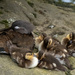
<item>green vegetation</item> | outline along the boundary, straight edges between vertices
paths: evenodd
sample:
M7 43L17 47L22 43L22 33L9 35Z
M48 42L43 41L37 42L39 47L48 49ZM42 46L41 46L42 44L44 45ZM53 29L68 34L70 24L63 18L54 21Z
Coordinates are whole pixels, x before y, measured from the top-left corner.
M0 21L0 23L5 25L5 28L8 28L9 27L8 23L9 24L7 20L4 20Z
M36 19L37 16L36 13L32 13Z
M0 14L3 14L2 10L1 12L0 10Z
M39 35L39 32L34 32L34 34Z
M64 73L67 75L73 75L69 72L71 71L69 70L66 72Z
M33 3L29 1L26 2L32 7L34 6L34 3Z

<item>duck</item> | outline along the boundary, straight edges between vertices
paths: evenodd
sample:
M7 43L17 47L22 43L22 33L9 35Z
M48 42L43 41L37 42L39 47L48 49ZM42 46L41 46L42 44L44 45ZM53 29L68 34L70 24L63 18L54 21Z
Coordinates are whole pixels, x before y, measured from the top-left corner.
M71 41L73 42L68 46L68 49L69 55L75 57L75 41Z
M22 48L15 46L17 45L11 44L13 43L9 40L7 43L7 44L11 58L21 67L24 68L33 68L37 66L38 64L39 59L38 61L38 59L30 49L26 48Z
M75 44L75 33L73 32L71 32L71 33L67 35L67 36L62 39L61 44L65 46L70 56L71 56L75 57L75 46L74 48Z
M33 24L30 23L26 21L21 20L17 20L13 22L11 26L12 27L10 27L6 29L1 29L0 32L4 31L2 32L7 31L11 29L22 34L31 34L31 32L32 32L34 28Z
M67 49L68 47L72 42L74 39L75 41L75 33L73 32L69 33L71 34L67 34L67 36L62 39L61 43L63 46L64 44Z
M42 50L38 52L38 56L39 62L38 66L39 68L43 68L49 70L56 70L67 71L67 70L57 59L48 52L46 50L45 52Z
M54 38L50 36L45 36L45 38L42 34L40 36L36 37L35 38L35 47L38 48L39 52L41 50L46 50L47 48L47 51L51 51L54 50L54 47L56 50L56 46L58 48L57 50L64 52L65 53L67 53L67 51L63 45L61 45L60 41L55 38ZM62 50L61 47L62 47L64 49ZM42 38L44 37L44 39ZM60 46L59 47L59 45L60 45ZM60 50L58 49L61 49Z
M9 52L6 46L6 42L9 40L11 40L13 44L14 44L19 47L30 48L30 50L33 50L34 48L34 37L33 33L34 25L28 22L20 20L16 20L18 21L13 22L11 26L12 27L8 27L10 28L0 30L0 45L1 43L0 47L3 47L6 52L9 53Z
M47 35L46 33L41 33L40 35L34 38L35 43L35 47L40 51L42 49L40 48L42 44L44 39Z
M50 54L56 58L62 65L67 65L67 66L69 69L72 69L71 65L67 56L68 55L68 51L66 49L64 45L61 45L61 42L55 38L52 37L50 36L47 36L44 38L44 40L42 40L43 41L38 44L38 50L41 51L43 50L43 51L46 51L47 50L47 52L49 52L49 54ZM38 39L40 40L38 37L40 36L37 37L38 39L34 39L38 41ZM37 44L35 43L37 45ZM36 42L36 41L35 42ZM67 62L68 61L68 62Z

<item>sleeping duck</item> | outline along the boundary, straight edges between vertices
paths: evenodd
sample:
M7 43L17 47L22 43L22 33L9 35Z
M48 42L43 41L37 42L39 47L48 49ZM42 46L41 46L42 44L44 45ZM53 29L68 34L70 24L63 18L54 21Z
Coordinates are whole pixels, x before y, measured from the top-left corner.
M38 52L38 56L39 62L38 67L40 68L44 68L50 70L55 70L53 69L57 70L56 69L63 71L67 71L67 70L57 59L48 52L46 50L45 52L42 50Z
M33 24L30 23L25 21L20 20L16 20L18 21L13 22L11 26L12 27L8 27L10 28L0 30L0 47L3 47L6 52L9 53L8 48L7 50L6 42L9 40L11 40L13 44L14 44L19 47L30 48L30 50L33 50L34 46L34 41L33 37L34 39L33 33L34 32L32 32L34 28Z
M70 69L72 69L71 65L67 57L68 53L64 45L60 45L62 44L56 39L51 37L52 36L48 36L43 39L45 40L43 40L38 44L37 45L36 43L37 43L38 39L39 39L40 40L39 38L37 39L35 38L35 44L36 48L37 46L38 45L38 49L39 51L43 50L44 51L48 50L46 51L50 53L48 54L50 54L56 58L61 64L65 65Z
M34 28L33 24L30 23L25 21L19 20L17 20L13 22L11 26L12 27L8 27L10 28L0 30L0 32L3 32L8 31L12 29L14 31L18 32L22 34L31 34L31 32L32 32Z
M15 45L13 45L11 41L8 41L7 44L11 58L15 61L17 62L20 67L31 68L33 68L37 66L38 64L38 59L30 49L26 48L20 48Z

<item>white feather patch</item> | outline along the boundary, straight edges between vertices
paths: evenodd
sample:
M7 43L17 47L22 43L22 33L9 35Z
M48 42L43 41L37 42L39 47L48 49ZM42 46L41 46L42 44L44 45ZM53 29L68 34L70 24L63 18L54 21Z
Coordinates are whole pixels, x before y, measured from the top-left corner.
M55 58L61 58L62 56L58 54L57 55L56 53Z
M54 67L58 67L57 66L54 62L53 65Z
M15 29L20 29L20 27L19 26L15 26Z
M66 57L64 53L61 55L65 58Z
M65 52L67 53L67 50L65 48L64 51Z
M39 45L39 46L38 50L41 51L42 50L43 40Z
M36 57L33 57L32 61L31 59L31 63L29 67L27 68L33 68L37 66L38 64L38 59Z
M75 57L75 53L71 54Z
M65 63L64 59L62 60L58 58L56 58L61 64L65 65Z
M14 55L17 53L15 52L11 53Z
M56 54L55 57L61 64L65 64L64 58L63 60L59 59L63 56L62 55Z

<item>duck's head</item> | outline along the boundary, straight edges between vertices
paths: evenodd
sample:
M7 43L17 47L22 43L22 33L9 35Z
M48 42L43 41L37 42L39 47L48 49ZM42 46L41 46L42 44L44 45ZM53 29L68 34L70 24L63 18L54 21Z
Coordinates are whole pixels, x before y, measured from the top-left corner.
M33 29L34 29L34 25L26 21L18 20L17 20L11 24L13 25L11 26L14 31L15 29L15 31L20 33L23 34L28 34L32 33Z
M47 35L44 33L41 34L41 35L33 39L35 39L35 46L37 49L39 45L44 39Z
M71 33L66 36L66 37L69 41L74 39L74 33L73 32Z
M28 53L30 52L26 53L25 58L26 59L28 60L32 60L34 56L34 54L32 53Z
M44 39L44 43L43 43L45 48L48 49L50 49L51 45L53 41L51 37L47 37Z

